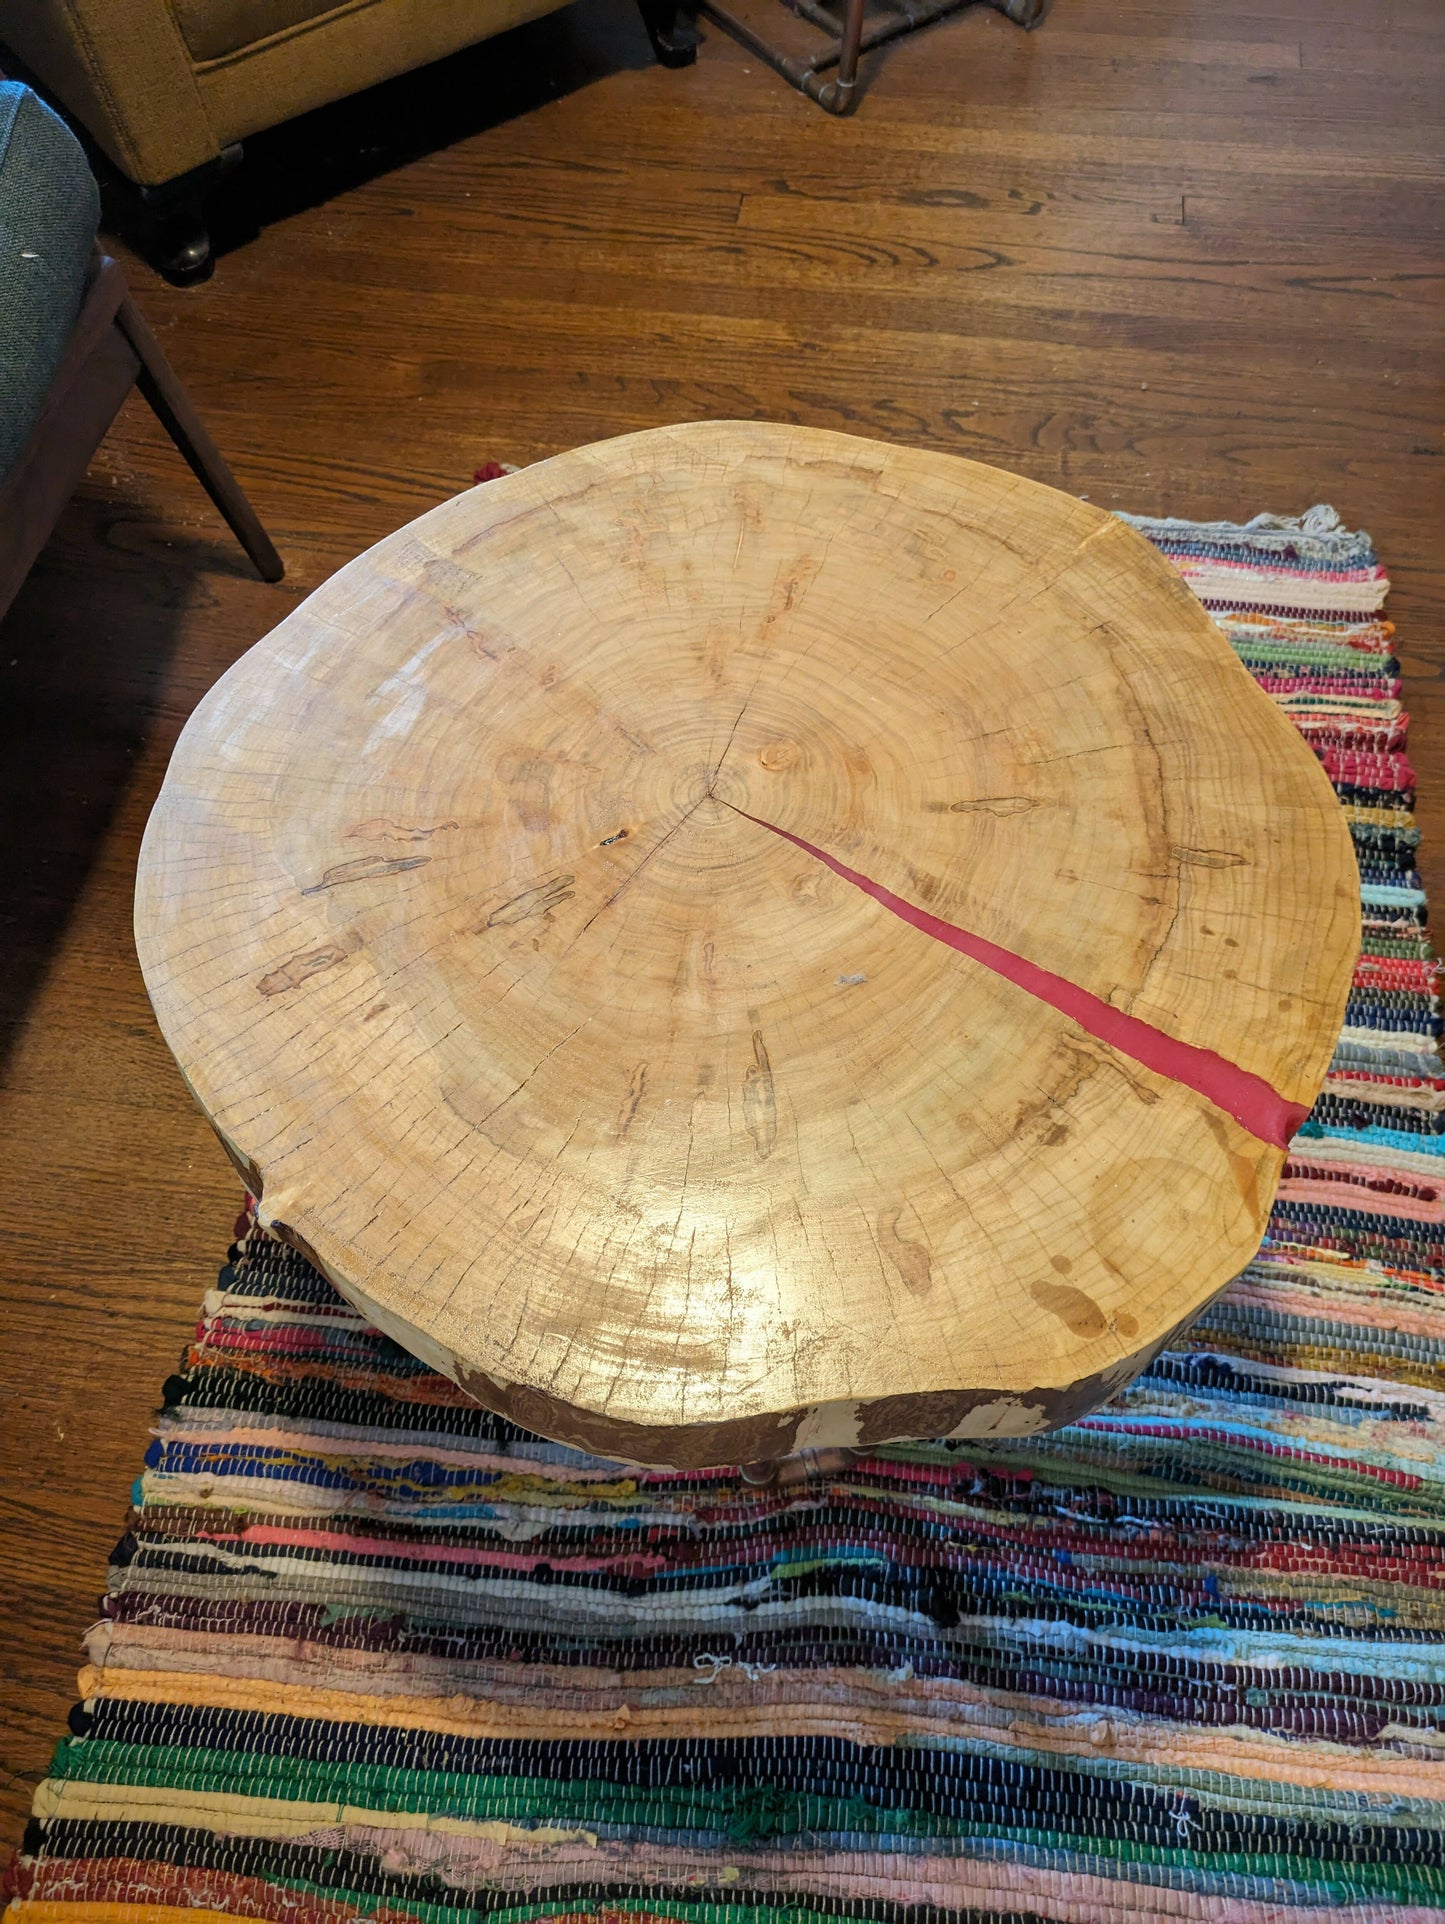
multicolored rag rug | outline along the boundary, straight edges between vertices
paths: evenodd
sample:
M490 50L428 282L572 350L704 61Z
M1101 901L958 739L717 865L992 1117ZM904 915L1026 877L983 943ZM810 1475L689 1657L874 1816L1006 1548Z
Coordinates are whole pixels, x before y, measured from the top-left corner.
M1250 669L1311 741L1336 786L1358 848L1366 945L1326 1093L1298 1136L1259 1259L1130 1391L1086 1422L1029 1443L899 1446L770 1490L720 1472L643 1474L556 1447L493 1418L361 1320L303 1260L243 1223L164 1408L89 1648L77 1704L11 1877L11 1924L259 1918L294 1924L607 1918L613 1924L802 1924L814 1920L1405 1924L1445 1914L1445 1112L1436 993L1384 579L1369 542L1319 508L1299 522L1262 518L1245 527L1139 522L1204 600Z

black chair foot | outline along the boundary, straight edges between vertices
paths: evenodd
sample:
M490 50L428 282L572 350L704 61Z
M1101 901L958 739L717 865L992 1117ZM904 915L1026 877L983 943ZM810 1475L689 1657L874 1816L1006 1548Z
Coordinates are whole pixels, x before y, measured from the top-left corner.
M700 35L690 20L682 16L682 11L675 0L638 0L640 13L657 60L665 67L680 68L695 63Z
M111 171L102 180L107 224L134 246L151 267L173 285L183 287L207 281L215 269L205 211L207 197L218 182L241 161L240 144L225 149L216 160L174 180L154 186L137 184Z
M137 228L133 238L143 256L154 269L173 286L184 287L200 284L211 277L215 266L209 235L201 206L197 206L187 213L177 213L162 221Z

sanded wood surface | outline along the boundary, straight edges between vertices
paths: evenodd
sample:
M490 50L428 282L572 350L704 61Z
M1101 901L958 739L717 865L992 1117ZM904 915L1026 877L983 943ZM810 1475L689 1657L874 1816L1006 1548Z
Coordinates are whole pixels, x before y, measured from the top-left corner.
M911 1435L1028 1435L1098 1404L1253 1256L1291 1133L1316 1096L1337 1038L1358 946L1358 877L1344 816L1315 757L1160 555L1111 514L995 468L817 430L723 421L650 431L563 455L443 505L354 561L227 673L187 724L146 835L137 883L136 944L157 1015L189 1084L261 1198L261 1219L311 1254L358 1306L492 1407L559 1440L659 1465L696 1466Z
M485 458L527 462L612 434L710 414L794 419L989 460L1112 507L1229 518L1326 499L1372 533L1391 572L1431 896L1445 893L1445 579L1437 534L1445 518L1445 321L1439 297L1445 20L1436 0L1059 1L1033 36L980 9L890 52L856 120L836 125L716 39L685 75L654 70L630 7L583 4L375 96L249 143L228 226L264 225L204 289L178 294L128 264L137 298L287 560L283 587L259 584L142 403L130 403L0 634L6 1023L10 1042L0 1114L4 1423L0 1427L0 1838L15 1839L65 1713L160 1383L173 1367L227 1234L239 1187L157 1033L130 945L135 852L180 725L213 681L307 592L372 543L464 487Z

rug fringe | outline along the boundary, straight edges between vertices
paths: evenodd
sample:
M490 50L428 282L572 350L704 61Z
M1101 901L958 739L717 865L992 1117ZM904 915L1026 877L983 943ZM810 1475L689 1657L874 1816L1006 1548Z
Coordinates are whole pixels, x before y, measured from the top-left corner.
M1117 511L1118 517L1137 527L1189 533L1195 537L1239 538L1260 533L1302 533L1308 536L1349 535L1337 510L1328 503L1319 503L1297 516L1261 512L1246 523L1224 521L1198 522L1180 518L1139 516ZM1355 531L1354 539L1369 540L1367 535Z
M1365 567L1375 564L1376 553L1368 531L1347 529L1339 512L1329 503L1318 503L1297 516L1264 512L1243 523L1226 521L1198 522L1172 517L1148 517L1116 511L1117 517L1150 538L1168 545L1184 542L1194 549L1250 550L1257 555L1279 554L1298 559L1331 560L1337 565L1347 559Z

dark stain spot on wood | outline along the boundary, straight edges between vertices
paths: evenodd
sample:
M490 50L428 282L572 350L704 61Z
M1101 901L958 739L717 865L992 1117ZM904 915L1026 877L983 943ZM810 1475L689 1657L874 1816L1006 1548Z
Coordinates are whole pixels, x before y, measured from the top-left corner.
M301 894L307 896L327 891L344 884L375 879L418 868L430 862L432 858L426 854L402 857L386 857L372 854L326 869L319 881L302 889Z
M1200 1110L1201 1116L1223 1151L1237 1190L1253 1222L1262 1226L1265 1210L1259 1191L1258 1170L1251 1159L1239 1151L1232 1140L1225 1119L1211 1109Z
M1016 795L957 800L947 805L949 812L962 813L975 812L991 814L998 817L1005 817L1032 811L1042 805L1038 798Z
M1171 858L1178 863L1218 870L1247 865L1247 858L1237 852L1184 846L1175 846L1170 849Z
M1083 1291L1071 1285L1051 1283L1038 1279L1029 1286L1032 1297L1040 1307L1058 1317L1074 1335L1087 1339L1096 1339L1108 1330L1108 1322L1098 1305Z
M775 1147L777 1132L776 1103L773 1073L761 1029L753 1029L752 1034L754 1061L746 1070L743 1081L743 1103L745 1123L760 1159L766 1158Z
M1123 1057L1106 1045L1064 1038L1059 1046L1073 1056L1082 1073L1067 1086L1054 1092L1057 1101L1065 1101L1094 1068L1101 1067L1111 1070L1121 1077L1137 1100L1145 1106L1151 1106L1161 1100L1161 1092L1135 1077ZM1118 994L1121 1002L1125 999L1121 991L1111 991L1111 996Z
M645 1092L648 1066L645 1060L634 1067L618 1113L617 1134L620 1140L626 1136L634 1120L640 1103Z
M556 771L552 763L544 759L533 759L520 763L512 779L511 805L521 826L531 833L544 833L552 823L552 797Z
M363 1019L363 1023L368 1023L377 1018L392 1006L386 1001L379 1001L369 1009Z
M429 825L403 825L386 818L372 818L355 824L344 832L343 839L370 841L390 840L415 843L428 840L436 834L459 829L459 823L452 819Z
M1050 1258L1051 1265L1058 1274L1067 1275L1072 1271L1072 1260L1065 1255L1059 1254Z
M901 1236L897 1227L902 1211L895 1208L880 1214L877 1224L879 1246L894 1266L908 1289L916 1295L925 1292L931 1284L931 1258L924 1247Z
M261 995L269 997L279 995L297 987L306 980L345 961L350 951L336 944L327 945L294 954L258 980L257 986Z
M1124 1340L1131 1340L1137 1336L1139 1327L1137 1319L1127 1311L1119 1310L1113 1314L1112 1323L1116 1334Z
M1055 1124L1048 1129L1041 1139L1042 1146L1049 1147L1058 1145L1067 1139L1069 1132L1067 1125Z
M575 877L567 873L517 895L490 912L483 926L487 929L515 924L531 918L548 914L573 897Z
M938 896L940 884L938 878L905 859L903 866L906 871L911 889L925 903L930 903Z

